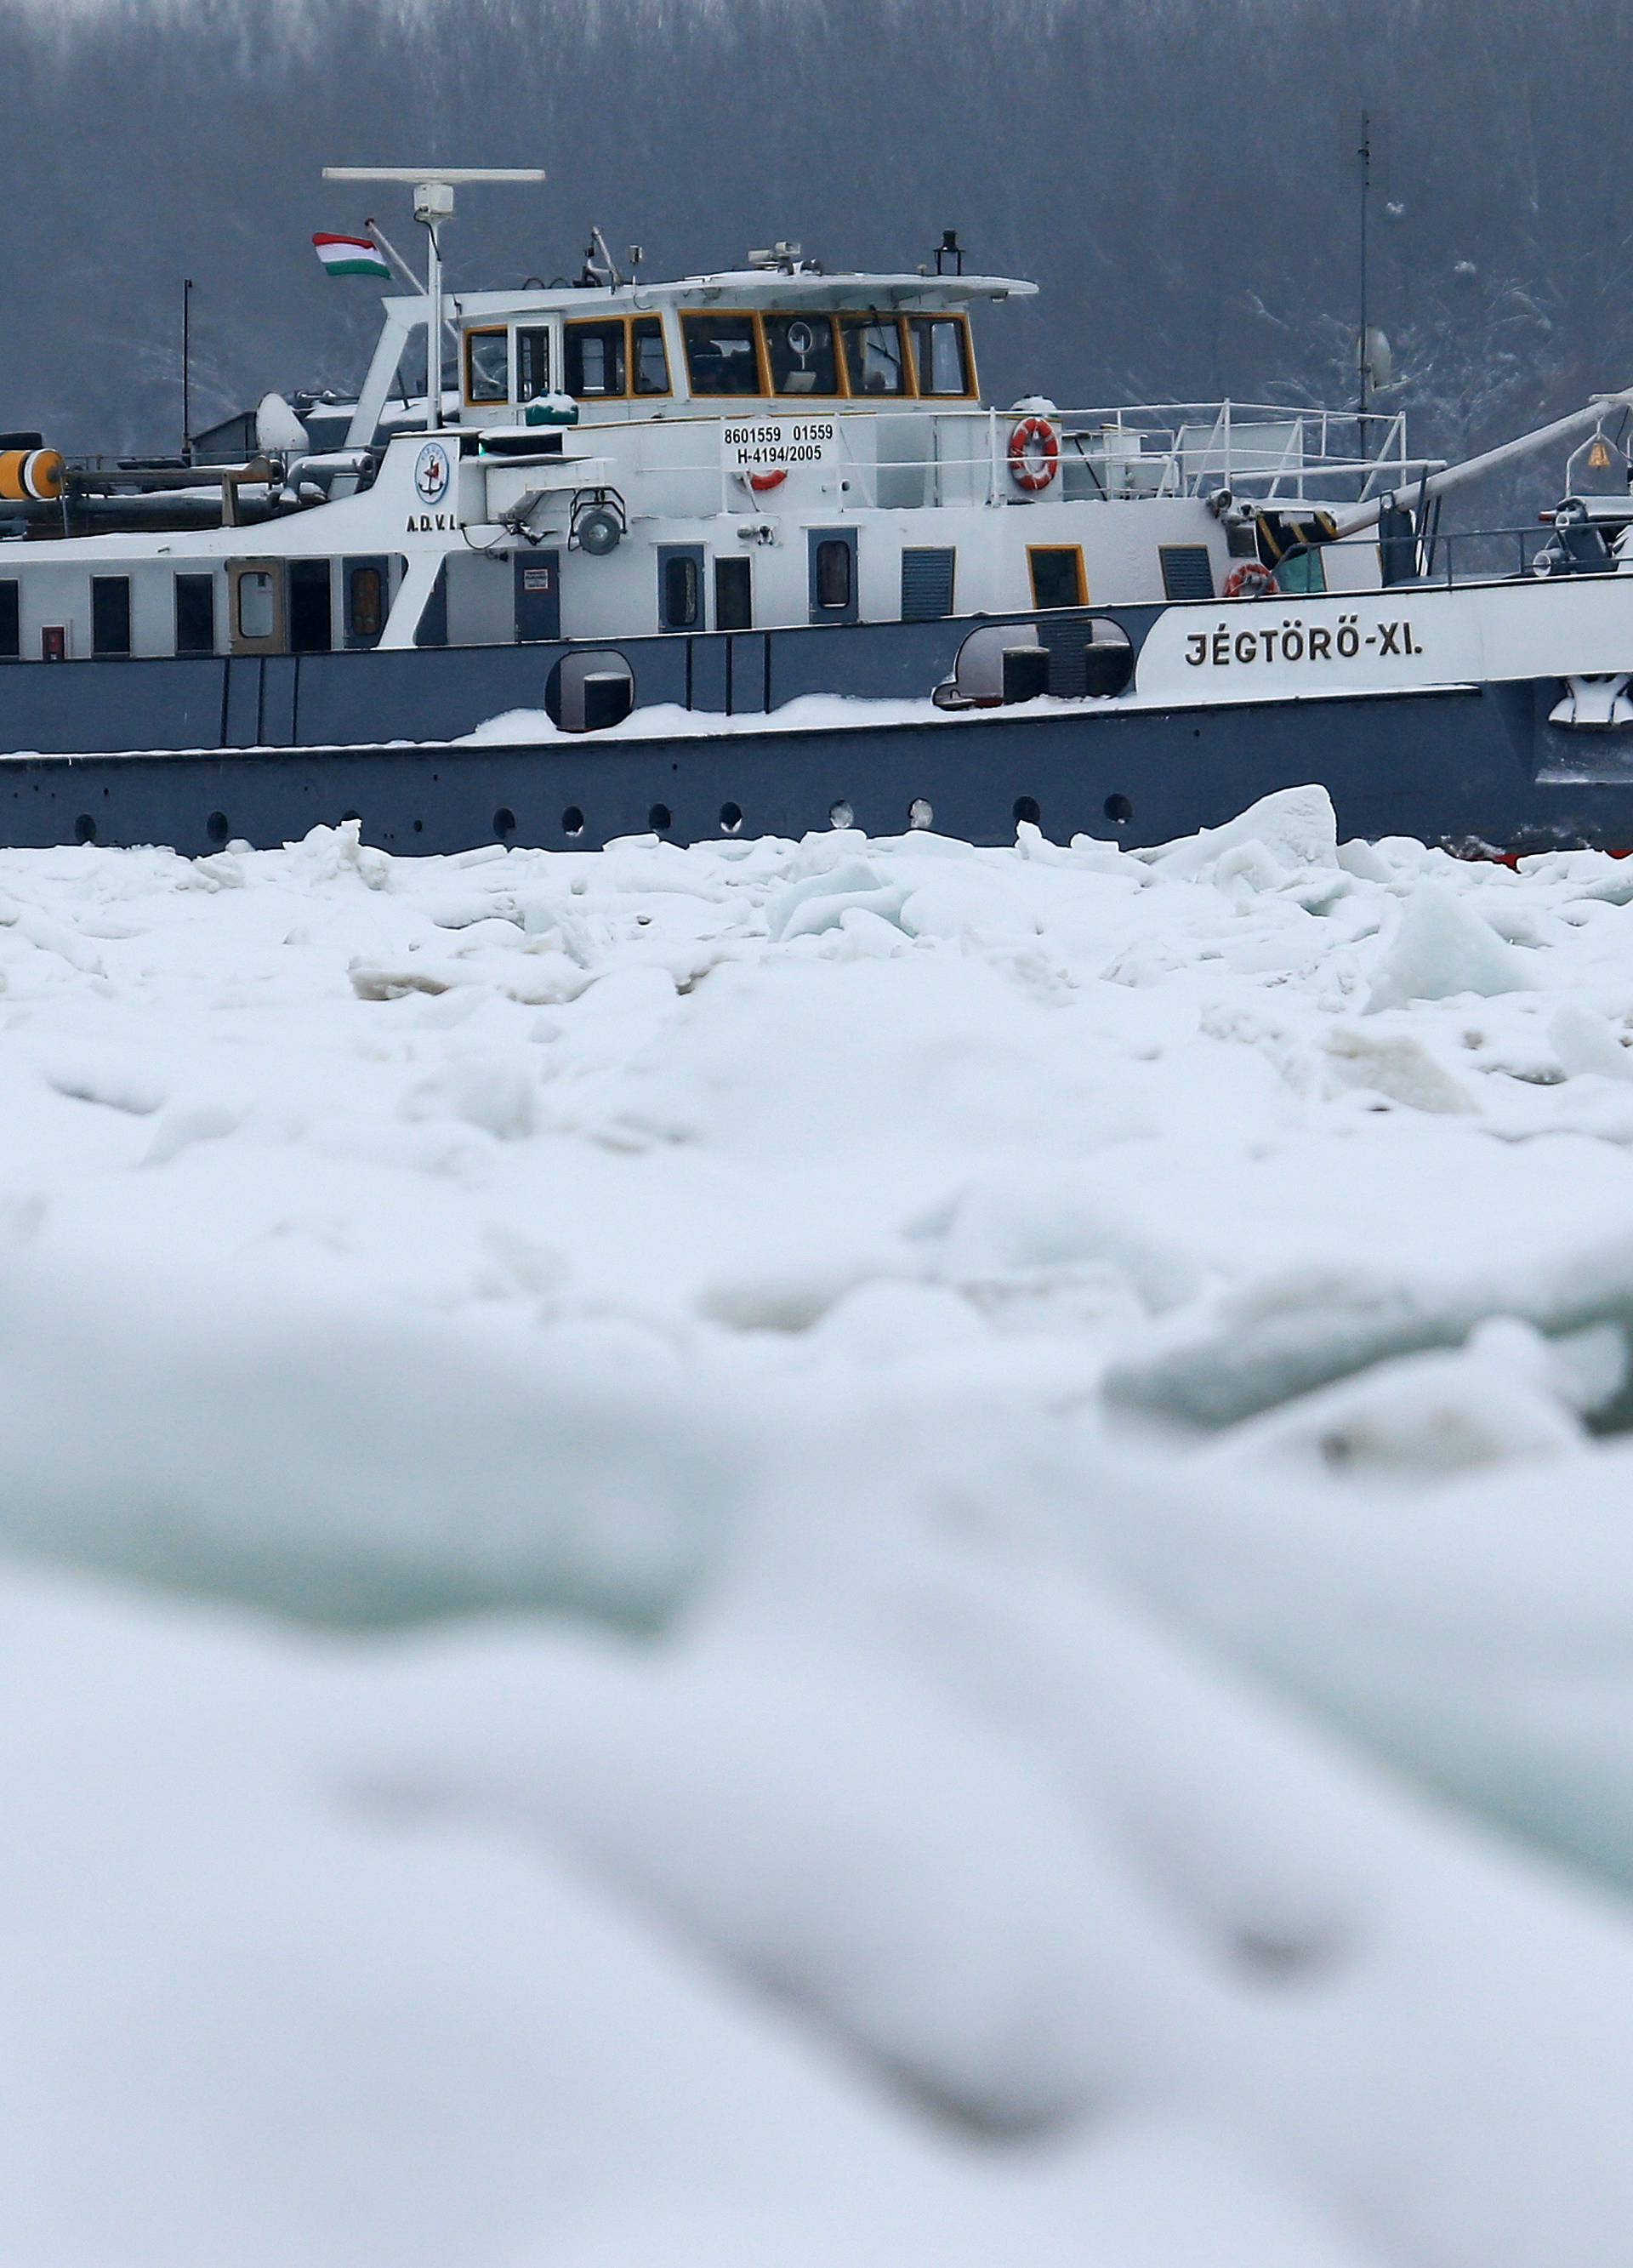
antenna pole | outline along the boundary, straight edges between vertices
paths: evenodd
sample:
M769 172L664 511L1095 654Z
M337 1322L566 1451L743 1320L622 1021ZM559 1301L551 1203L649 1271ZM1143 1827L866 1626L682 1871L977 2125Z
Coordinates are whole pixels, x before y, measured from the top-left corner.
M1368 295L1368 232L1372 166L1372 148L1370 136L1370 113L1363 111L1361 120L1361 140L1357 154L1360 159L1359 259L1360 308L1358 416L1364 420L1369 412L1371 372ZM1365 427L1361 432L1362 448L1365 454Z
M427 421L428 430L435 431L442 425L442 334L443 314L441 259L437 221L433 217L425 221L427 238Z
M469 183L539 183L546 178L541 168L372 168L324 167L326 180L397 183L412 188L415 218L426 227L428 241L426 284L427 376L427 421L430 431L439 430L442 421L441 338L444 322L439 223L452 217L455 186Z
M183 294L181 379L182 392L182 460L190 466L192 460L190 398L190 303L194 287L193 278L183 277Z

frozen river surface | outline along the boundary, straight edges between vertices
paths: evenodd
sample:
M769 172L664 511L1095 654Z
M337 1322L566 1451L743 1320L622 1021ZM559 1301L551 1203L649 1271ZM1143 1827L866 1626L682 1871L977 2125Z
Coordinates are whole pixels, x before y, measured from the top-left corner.
M855 836L398 862L327 831L282 851L0 853L0 2258L30 2268L1626 2268L1633 2205L1633 869L1589 853L1464 866L1408 843L1337 847L1324 797L1303 790L1162 853Z

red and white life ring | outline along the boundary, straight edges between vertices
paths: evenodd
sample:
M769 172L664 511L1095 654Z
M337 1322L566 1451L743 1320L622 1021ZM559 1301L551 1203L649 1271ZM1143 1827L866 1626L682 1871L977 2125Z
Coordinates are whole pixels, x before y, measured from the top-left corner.
M1021 419L1012 429L1008 446L1008 461L1011 476L1021 490L1033 493L1045 490L1056 478L1059 467L1060 444L1056 430L1048 418L1034 415Z
M742 470L739 476L751 491L756 494L765 494L780 487L788 477L786 468L778 467L758 471Z
M1228 599L1258 599L1277 594L1279 588L1272 571L1258 561L1249 561L1240 564L1232 571L1224 585L1224 596Z

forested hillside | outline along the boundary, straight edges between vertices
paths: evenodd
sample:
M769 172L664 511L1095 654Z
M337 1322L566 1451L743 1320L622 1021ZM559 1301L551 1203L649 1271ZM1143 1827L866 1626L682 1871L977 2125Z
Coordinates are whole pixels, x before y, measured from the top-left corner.
M371 290L325 283L306 242L313 227L357 228L371 209L410 237L398 191L369 202L320 182L323 162L545 163L548 188L470 194L448 242L452 286L573 272L591 220L666 271L725 264L779 234L835 265L915 265L956 224L981 268L1035 276L1042 298L989 319L983 341L987 388L1000 398L1041 385L1064 403L1199 395L1350 398L1358 268L1356 143L1363 99L1378 114L1372 310L1394 339L1397 382L1387 401L1413 409L1420 443L1450 455L1633 375L1624 138L1609 122L1633 41L1618 0L1394 0L1386 9L1320 0L489 0L81 1L68 9L11 0L1 40L12 201L0 339L0 424L43 424L69 446L173 445L180 431L180 278L195 277L195 423L278 386L353 381L373 330Z

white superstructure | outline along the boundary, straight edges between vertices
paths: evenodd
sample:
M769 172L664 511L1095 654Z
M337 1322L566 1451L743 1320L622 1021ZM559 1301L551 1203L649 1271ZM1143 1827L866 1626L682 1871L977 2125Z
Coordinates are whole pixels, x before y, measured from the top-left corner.
M499 644L916 620L1220 595L1259 552L1253 505L1300 519L1399 488L1414 475L1400 419L1228 403L1064 412L1041 394L1002 409L982 399L971 318L1036 289L1020 279L938 271L834 275L782 244L737 269L660 283L621 276L598 235L578 282L443 295L438 238L452 189L401 169L429 238L428 291L384 298L381 338L342 437L332 412L295 447L288 415L264 416L236 464L70 462L56 494L0 502L0 530L27 540L0 548L0 655L24 659ZM1374 549L1300 556L1301 587L1366 588L1379 580ZM442 392L404 376L442 364Z
M40 446L1 454L0 660L281 655L536 644L578 646L569 710L597 674L630 687L621 641L1254 598L1361 594L1423 573L1432 496L1466 474L1409 457L1402 418L1235 402L1070 410L1037 394L1000 408L981 394L973 320L1036 289L1023 279L966 274L955 239L916 272L831 273L783 243L733 269L661 283L621 273L597 232L577 281L445 295L439 237L460 180L542 179L537 173L420 174L358 174L409 183L428 242L427 289L384 298L379 342L343 431L332 405L303 422L276 395L246 427L238 462L63 460ZM951 698L990 696L998 647L983 663L961 661ZM1629 403L1616 395L1496 455L1566 435ZM1560 564L1580 567L1582 542L1606 543L1592 526L1564 536ZM1615 541L1631 512L1622 478L1604 534ZM834 647L822 689L849 690L843 646Z

